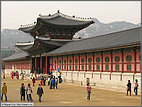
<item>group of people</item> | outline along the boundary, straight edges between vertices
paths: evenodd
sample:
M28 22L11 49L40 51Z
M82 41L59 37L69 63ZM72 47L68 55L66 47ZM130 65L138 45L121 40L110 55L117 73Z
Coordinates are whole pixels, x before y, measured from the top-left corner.
M27 96L27 101L30 102L34 101L33 100L31 94L33 93L32 89L30 85L30 83L28 83L28 88L27 86L26 90L23 82L21 85L20 91L21 97L21 101L25 101L25 92ZM41 97L43 93L44 95L43 91L43 87L42 89L41 84L39 84L39 86L37 90L37 94L39 97L39 102L41 102Z
M87 83L87 88L86 86L87 94L87 100L90 101L91 87L89 83ZM139 80L135 79L134 86L134 92L136 96L138 93L138 88L139 84L138 86L138 81ZM127 86L127 94L126 94L128 97L128 92L130 92L130 97L131 95L131 83L129 79L128 82L126 86Z
M134 88L134 92L136 96L138 93L138 88L139 84L138 86L138 81L139 80L135 79ZM131 84L130 80L128 80L127 87L127 95L128 97L128 92L130 92L130 97L131 95Z
M15 75L18 80L19 78L19 72L17 71L14 72L13 70L11 73L11 79L15 79L14 78ZM21 75L21 80L24 80L24 74L21 70L20 77Z

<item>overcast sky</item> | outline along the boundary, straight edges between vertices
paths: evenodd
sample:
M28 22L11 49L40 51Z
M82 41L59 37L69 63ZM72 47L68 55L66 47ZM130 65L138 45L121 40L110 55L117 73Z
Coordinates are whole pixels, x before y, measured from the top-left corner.
M100 21L104 23L108 23L116 21L125 21L137 24L141 22L141 2L139 1L94 1L2 1L1 8L2 27L2 29L8 28L9 29L17 29L22 25L33 23L37 18L40 15L38 14L44 15L53 14L57 12L57 10L60 10L60 12L70 16L74 15L77 17L81 17L90 18L88 17L96 18Z

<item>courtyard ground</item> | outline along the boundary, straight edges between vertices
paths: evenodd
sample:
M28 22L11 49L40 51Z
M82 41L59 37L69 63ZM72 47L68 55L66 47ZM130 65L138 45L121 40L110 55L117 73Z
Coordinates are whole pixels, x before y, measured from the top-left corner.
M46 106L59 106L63 105L74 106L112 106L140 106L141 104L141 95L135 96L132 90L132 96L126 96L126 93L111 91L93 88L92 87L91 100L90 102L86 100L87 93L86 92L86 87L74 85L70 83L64 83L58 84L58 89L49 89L49 86L42 86L44 90L44 93L42 97L42 101L40 104L38 101L38 97L36 94L39 81L36 81L36 83L34 87L32 86L33 93L32 95L34 107L35 106L41 105ZM2 80L1 87L4 82L8 83L7 84L8 90L7 97L8 95L8 99L7 103L21 103L20 99L20 89L21 83L25 83L26 88L27 86L27 84L30 83L32 84L31 80L17 80L16 78L14 79L13 80L7 77L5 80L1 79ZM27 103L27 101L23 102L22 103ZM5 101L2 102L5 103Z

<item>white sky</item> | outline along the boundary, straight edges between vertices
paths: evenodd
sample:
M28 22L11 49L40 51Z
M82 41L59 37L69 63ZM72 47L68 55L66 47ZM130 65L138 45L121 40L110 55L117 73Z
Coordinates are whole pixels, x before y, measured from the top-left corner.
M20 25L30 24L34 22L37 18L39 14L44 15L53 14L57 12L57 10L60 10L60 12L70 16L74 15L77 17L83 17L90 18L88 17L96 18L100 21L104 23L108 23L116 21L125 21L130 22L136 24L141 23L141 1L2 1L1 4L1 14L2 22L1 20L2 25L2 29L8 28L11 29L17 29L21 26Z

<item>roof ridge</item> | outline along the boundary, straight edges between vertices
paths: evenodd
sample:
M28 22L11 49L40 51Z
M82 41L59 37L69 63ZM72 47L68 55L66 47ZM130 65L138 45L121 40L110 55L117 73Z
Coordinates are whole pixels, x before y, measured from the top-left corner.
M105 34L103 34L96 36L84 39L79 40L81 41L86 40L99 37L105 36L109 36L116 33L119 33L127 31L137 29L142 27L134 27L136 28L132 28L124 30L113 32ZM75 40L74 42L76 42Z
M53 18L59 16L70 19L70 20L74 20L85 21L94 21L90 18L80 18L67 15L64 14L59 12L60 13L56 13L50 16L51 15L40 15L39 19L40 18L47 18L48 19Z

